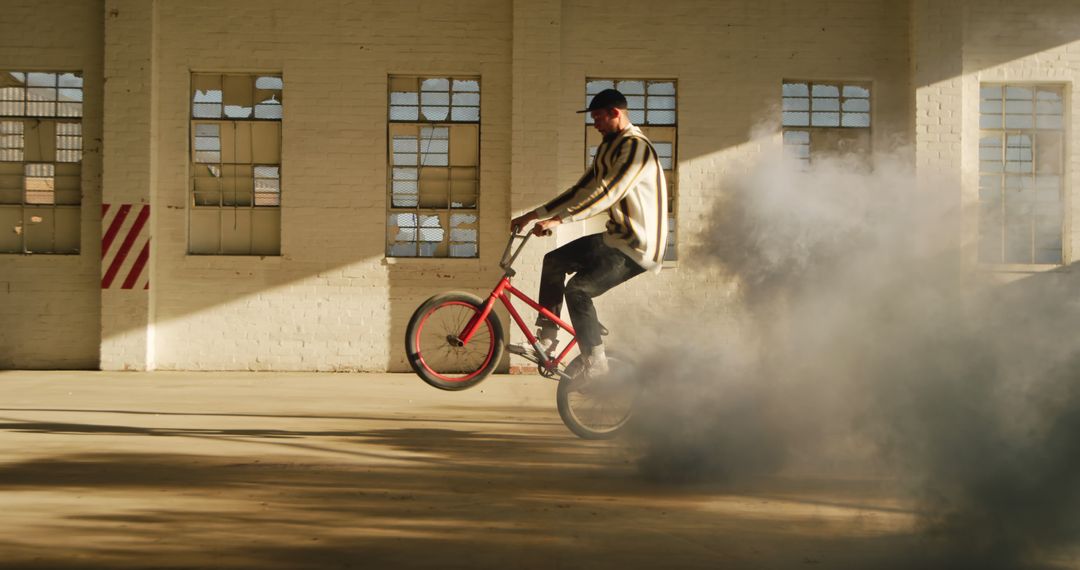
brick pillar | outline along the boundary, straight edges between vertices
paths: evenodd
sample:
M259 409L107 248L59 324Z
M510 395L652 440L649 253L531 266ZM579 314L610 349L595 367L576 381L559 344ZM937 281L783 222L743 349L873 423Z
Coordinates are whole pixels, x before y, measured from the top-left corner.
M153 368L153 324L150 238L153 220L150 215L154 182L155 131L154 46L156 0L105 0L105 26L102 235L101 328L100 366L102 370L145 370Z
M553 197L558 190L559 116L561 112L561 0L513 0L512 130L510 215L518 215ZM520 272L514 283L535 298L541 256L555 245L554 238L534 238L515 266ZM523 340L516 326L510 326L508 331L515 343ZM514 357L511 362L511 369L527 362Z
M964 107L963 25L964 1L942 2L938 0L912 0L911 34L912 72L915 101L915 154L918 184L922 190L938 194L956 213L957 240L970 244L975 221L969 216L961 216L963 181L963 146L962 142Z

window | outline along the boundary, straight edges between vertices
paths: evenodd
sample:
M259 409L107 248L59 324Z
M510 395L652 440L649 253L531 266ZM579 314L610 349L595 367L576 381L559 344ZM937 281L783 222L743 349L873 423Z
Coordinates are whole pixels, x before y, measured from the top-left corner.
M283 82L281 76L257 74L193 74L191 94L191 196L189 218L189 250L190 254L251 255L278 255L280 251L281 161L281 133Z
M83 79L79 72L2 71L0 75L0 253L39 253L74 254L80 251Z
M979 194L979 261L985 263L1031 264L1062 264L1064 169L1065 165L1064 90L1062 86L1043 85L983 84L980 89Z
M479 151L480 86L478 78L456 77L407 77L391 76L389 80L388 175L388 205L386 255L390 257L444 257L465 258L478 257Z
M660 159L668 185L668 238L664 261L675 261L677 257L677 155L677 125L676 82L671 80L612 79L587 79L586 84L585 107L594 95L605 89L615 88L626 96L630 121L641 129L650 140ZM586 168L590 166L603 137L593 128L591 115L585 112Z
M782 88L783 101L782 111L783 146L786 156L799 162L804 166L809 165L813 157L831 154L857 154L867 161L871 147L870 129L871 123L871 108L870 85L865 83L850 83L795 81L784 80Z

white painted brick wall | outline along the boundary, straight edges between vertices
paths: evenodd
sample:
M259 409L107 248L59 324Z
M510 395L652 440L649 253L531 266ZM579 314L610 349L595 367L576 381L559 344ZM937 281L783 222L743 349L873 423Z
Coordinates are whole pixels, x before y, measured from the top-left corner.
M961 5L925 0L714 1L623 1L609 26L600 25L611 4L596 0L426 0L298 3L286 0L160 0L142 3L110 0L108 6L139 7L154 18L153 62L131 56L129 74L112 58L118 81L133 82L134 92L154 93L113 100L131 120L116 121L110 140L129 141L112 152L118 183L104 194L154 203L152 290L145 303L111 310L122 333L114 337L137 356L140 337L129 335L124 322L153 321L152 358L161 369L405 370L402 340L410 312L429 295L453 288L484 294L500 275L495 264L505 242L507 220L571 184L583 170L584 128L581 108L586 77L676 78L679 83L680 263L656 276L642 276L598 301L603 320L626 334L643 305L660 312L677 297L703 299L723 312L730 292L694 260L711 204L731 174L747 170L763 150L749 137L757 125L778 126L781 81L786 78L873 81L875 149L888 150L915 143L911 157L923 173L940 173L968 184L977 134L970 129L979 80L1058 80L1072 83L1080 57L1072 1L1050 0L1011 4L998 0ZM386 78L388 74L473 74L483 76L480 260L385 260L386 164ZM282 256L271 258L187 256L189 79L191 72L280 72L284 74ZM0 348L14 347L37 360L0 361L0 366L66 361L50 344L81 343L70 350L86 363L98 345L93 320L100 304L113 302L97 292L97 256L67 259L1 259L0 298L20 301L0 309L17 318L33 313L57 315L53 299L78 299L82 334L68 337L47 318L30 319L16 342L9 331L0 332ZM50 19L48 42L18 26L12 45L38 45L19 56L0 49L0 61L17 68L40 62L101 61L101 20L105 15L59 26ZM522 261L518 286L534 294L540 256L556 240L537 241ZM15 2L28 15L63 5L109 12L101 3ZM145 39L117 37L116 52L145 48ZM100 204L100 193L91 181L83 215ZM88 77L88 99L101 96L100 81ZM88 223L83 231L95 246L99 229ZM101 172L88 157L88 182ZM1045 16L1024 21L1024 6Z

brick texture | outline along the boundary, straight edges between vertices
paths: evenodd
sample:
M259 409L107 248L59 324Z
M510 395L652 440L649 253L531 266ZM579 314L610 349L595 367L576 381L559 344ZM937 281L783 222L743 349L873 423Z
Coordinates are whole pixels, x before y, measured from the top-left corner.
M784 79L872 81L875 151L897 151L916 165L921 176L961 205L971 202L977 145L977 83L989 80L1074 82L1080 62L1080 19L1071 0L944 2L925 0L726 0L624 1L615 13L601 0L391 0L294 2L290 0L109 0L105 2L38 0L6 3L17 22L0 23L0 63L11 68L76 66L87 71L87 156L84 167L83 255L0 257L0 314L9 324L0 334L0 366L97 366L111 368L274 370L407 370L402 344L407 318L426 297L449 289L485 294L500 275L496 263L506 241L508 220L576 181L584 167L584 127L581 108L586 77L675 78L679 89L679 262L656 276L643 276L597 300L602 318L616 333L613 346L649 327L651 311L673 311L677 299L698 299L722 310L729 306L730 290L701 265L698 254L713 202L729 180L778 142L780 87ZM389 74L478 75L482 78L480 260L385 259L387 78ZM187 256L191 72L278 72L284 76L281 256L265 257ZM98 291L97 216L103 193L108 202L152 203L151 291L147 293ZM555 239L535 241L520 262L519 288L535 293L540 257L546 249L582 234L582 227L565 227ZM104 191L100 182L102 129L106 142ZM970 218L956 222L970 232Z

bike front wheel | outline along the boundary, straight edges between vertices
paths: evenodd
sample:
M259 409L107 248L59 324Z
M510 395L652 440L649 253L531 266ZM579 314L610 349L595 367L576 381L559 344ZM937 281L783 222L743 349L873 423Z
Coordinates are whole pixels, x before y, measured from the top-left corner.
M483 310L484 302L478 297L464 292L451 292L437 295L429 299L414 312L407 327L405 343L409 362L414 371L427 383L439 389L455 391L470 388L486 378L495 368L501 359L504 348L502 327L494 312L489 313L467 344L461 344L457 337L474 317Z
M574 433L584 439L608 439L618 434L631 419L634 407L642 391L632 362L616 353L607 355L610 370L607 375L595 379L586 377L583 372L579 372L569 379L560 380L557 392L557 405L560 416L566 426ZM567 369L584 368L573 361Z

